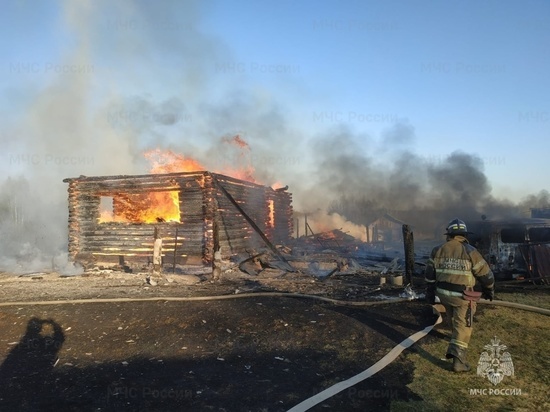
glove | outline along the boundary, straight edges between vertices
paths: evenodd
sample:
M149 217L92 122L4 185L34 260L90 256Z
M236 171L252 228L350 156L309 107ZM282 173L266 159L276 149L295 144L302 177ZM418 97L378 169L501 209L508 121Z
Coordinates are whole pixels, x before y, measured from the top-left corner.
M426 288L425 297L426 295L426 300L429 304L434 305L435 303L435 286L434 286L431 285Z
M482 292L482 297L487 300L492 301L494 298L494 289L483 289Z

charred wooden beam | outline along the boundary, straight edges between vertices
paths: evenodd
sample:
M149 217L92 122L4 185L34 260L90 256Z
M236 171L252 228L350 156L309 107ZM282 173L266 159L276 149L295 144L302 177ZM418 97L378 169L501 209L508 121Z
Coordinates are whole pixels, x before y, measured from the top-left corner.
M403 239L404 243L405 263L405 269L406 281L413 287L414 261L414 240L413 233L409 225L405 224L402 227Z
M256 224L246 213L242 208L235 200L227 190L214 178L212 179L217 186L234 205L241 213L254 229L260 236L267 246L279 257L281 261L286 263L286 266L288 266L287 270L291 272L295 271L293 267L288 263L284 257L279 251L269 240Z

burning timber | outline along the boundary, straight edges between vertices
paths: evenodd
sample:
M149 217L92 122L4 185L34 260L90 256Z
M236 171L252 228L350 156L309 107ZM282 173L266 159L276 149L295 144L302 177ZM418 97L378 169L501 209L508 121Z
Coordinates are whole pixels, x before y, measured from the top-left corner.
M152 263L155 239L162 238L162 262L173 266L194 263L212 263L215 251L220 250L223 259L234 255L273 243L284 243L289 240L293 231L292 206L292 196L286 188L276 189L214 173L201 171L179 173L67 178L62 181L68 183L69 223L69 254L73 260L87 266L94 265L118 265L131 267Z

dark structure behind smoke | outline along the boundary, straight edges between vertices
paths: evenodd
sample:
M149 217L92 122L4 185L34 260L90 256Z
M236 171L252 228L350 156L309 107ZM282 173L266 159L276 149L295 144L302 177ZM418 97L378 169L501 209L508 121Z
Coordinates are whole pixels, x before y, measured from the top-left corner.
M550 284L550 219L542 219L525 218L521 219L486 220L469 223L468 228L474 232L469 238L470 242L476 246L486 259L494 272L502 277L513 276L521 276L534 279L539 283Z

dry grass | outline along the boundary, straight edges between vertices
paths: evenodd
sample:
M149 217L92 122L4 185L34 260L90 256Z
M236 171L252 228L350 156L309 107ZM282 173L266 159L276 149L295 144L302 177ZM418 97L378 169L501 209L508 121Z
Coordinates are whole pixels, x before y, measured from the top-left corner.
M474 332L469 350L469 360L472 365L472 371L465 374L456 374L450 371L450 363L439 359L444 358L447 342L443 334L449 334L449 328L441 328L419 343L415 350L408 355L408 359L413 361L416 367L413 382L407 386L423 400L415 401L397 401L392 404L392 411L470 411L474 410L491 411L550 411L549 395L550 391L550 333L549 316L516 309L483 305L476 316L474 326ZM475 369L484 345L489 344L494 335L507 347L514 363L515 377L505 377L503 381L495 386L487 379L476 375ZM516 294L513 301L526 304L538 303L541 307L550 307L550 299L549 295L525 296L522 300L521 295ZM475 395L471 393L471 389L486 390L487 394ZM508 390L508 394L491 394L489 390Z
M545 308L546 309L550 309L550 290L548 286L544 286L539 289L521 290L507 289L497 290L497 298L502 300Z

